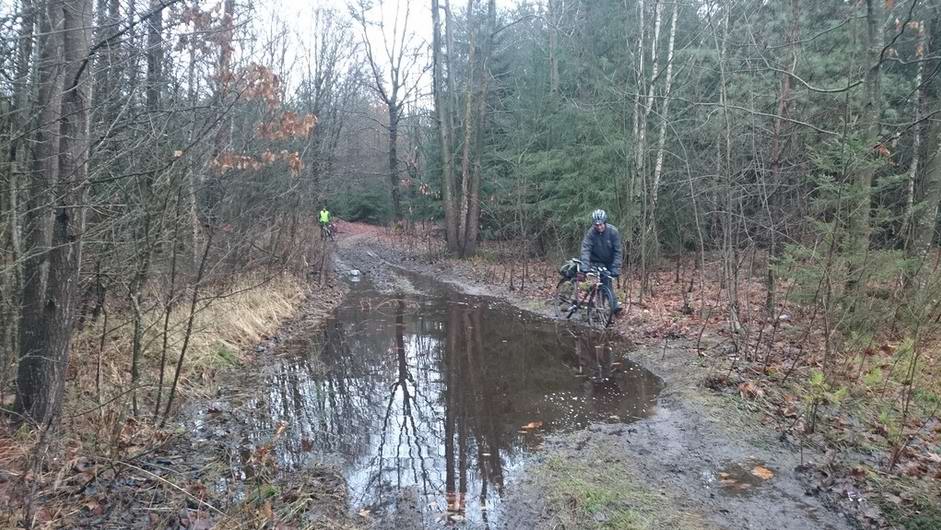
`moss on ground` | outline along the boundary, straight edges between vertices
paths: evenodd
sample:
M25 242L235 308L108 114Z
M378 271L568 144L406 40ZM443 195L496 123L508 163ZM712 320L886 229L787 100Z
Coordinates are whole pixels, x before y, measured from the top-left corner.
M558 527L605 530L643 530L659 528L669 528L677 530L710 528L708 524L699 517L683 511L677 507L677 503L638 481L627 467L612 458L606 458L601 449L601 454L593 454L588 462L556 455L551 457L534 471L537 480L546 493L547 508L553 518L562 524Z

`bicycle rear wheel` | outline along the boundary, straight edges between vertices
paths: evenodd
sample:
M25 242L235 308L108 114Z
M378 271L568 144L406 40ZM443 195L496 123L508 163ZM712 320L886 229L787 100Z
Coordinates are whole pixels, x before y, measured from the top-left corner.
M554 311L556 318L570 318L578 309L578 293L577 284L574 280L562 278L557 285L554 301Z
M613 294L608 287L601 285L593 294L589 303L589 324L594 327L602 329L607 328L611 323L613 319L614 309L614 299Z

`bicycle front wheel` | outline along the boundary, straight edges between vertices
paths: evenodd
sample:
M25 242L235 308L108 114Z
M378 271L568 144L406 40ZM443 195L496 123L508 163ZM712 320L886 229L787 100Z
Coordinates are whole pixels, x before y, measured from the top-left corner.
M614 312L614 299L613 294L607 286L602 285L592 295L589 305L589 322L591 326L602 329L607 327L612 323Z
M569 319L578 309L578 293L577 284L574 280L568 279L561 279L557 285L554 301L554 310L556 318L562 318Z

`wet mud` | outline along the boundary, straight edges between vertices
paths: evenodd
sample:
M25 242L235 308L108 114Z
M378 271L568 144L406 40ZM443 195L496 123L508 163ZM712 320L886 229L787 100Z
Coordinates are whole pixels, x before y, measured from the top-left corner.
M609 415L603 399L586 408L583 402L564 420L552 419L552 401L534 392L517 397L517 403L541 404L505 423L504 436L511 436L514 428L523 445L507 448L500 463L501 480L486 474L496 468L478 456L492 451L478 448L478 438L470 439L464 453L482 463L471 466L467 477L486 478L489 497L496 488L499 499L468 504L467 496L480 496L480 489L466 488L466 495L458 500L464 511L450 522L472 527L507 528L599 528L620 527L601 516L597 520L565 518L573 503L571 496L554 497L547 492L568 482L582 484L614 472L629 476L631 487L643 492L640 523L628 523L627 528L755 528L834 529L851 528L850 523L817 495L806 470L826 463L822 455L781 442L775 433L756 424L756 420L722 408L727 405L701 388L701 369L679 341L649 350L631 350L630 345L611 341L613 358L626 357L622 366L645 374L640 380L657 381L649 395L634 403L645 402L640 414L631 414L628 400L614 407L619 411ZM408 262L394 252L375 248L362 238L341 246L342 266L362 267L364 278L375 279L393 291L400 278L413 287L418 283L406 269L443 281L456 288L479 295L491 294L513 303L520 302L440 269ZM453 508L455 500L446 493L456 491L445 483L445 499L425 511L426 496L401 494L375 521L377 527L428 528L449 521L440 515L442 506ZM569 361L563 361L571 381L579 381L584 396L586 379L579 372L592 364L571 362L578 354L578 341L567 344ZM527 433L520 426L539 419L539 413L548 413L541 432ZM528 321L543 321L530 312L520 312L512 318L529 332ZM499 413L500 399L484 403L484 409ZM578 334L578 327L562 323L555 328ZM475 320L465 321L461 333L475 330ZM538 438L534 444L525 444L528 433ZM537 331L526 341L539 343ZM514 458L520 453L527 455L522 461ZM355 476L350 489L356 495ZM553 473L540 473L544 468L554 469ZM460 461L461 448L454 448ZM554 330L557 339L565 334Z
M576 432L595 424L625 424L651 415L662 383L657 377L621 357L617 341L599 332L557 324L493 299L465 295L438 282L411 275L396 283L410 285L409 295L379 290L368 280L354 282L343 303L323 328L312 330L307 341L298 337L258 381L266 394L238 405L255 411L255 424L243 432L235 478L251 481L253 453L284 425L280 440L270 453L280 474L293 475L329 462L345 480L350 509L366 523L379 527L429 528L458 523L465 527L503 527L512 508L503 505L506 487L526 474L533 456L539 453L547 436Z
M187 416L185 447L174 449L172 461L157 455L140 466L192 491L181 508L162 509L159 519L171 528L256 527L249 521L290 521L290 528L624 528L841 529L851 527L816 496L800 470L820 456L780 443L775 435L725 409L700 388L701 371L678 344L643 350L586 328L548 319L489 295L480 285L469 295L460 278L399 261L395 252L372 248L368 240L339 241L336 273L351 285L338 310L326 319L302 317L258 347L260 362L243 372L230 374L211 403L195 403ZM152 527L158 520L137 495L127 497L125 517L90 521L85 527Z

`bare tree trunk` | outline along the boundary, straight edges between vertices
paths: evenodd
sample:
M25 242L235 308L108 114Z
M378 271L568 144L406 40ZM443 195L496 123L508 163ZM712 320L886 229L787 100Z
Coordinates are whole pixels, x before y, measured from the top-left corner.
M449 0L444 0L445 14L445 37L447 49L446 64L448 68L446 77L448 97L448 129L452 135L450 139L452 167L456 164L456 148L455 143L458 133L456 121L458 117L460 107L458 99L458 91L456 85L456 76L453 71L457 56L452 29L454 25ZM460 196L453 196L455 212L455 245L452 251L459 251L462 241L459 235L460 215ZM458 193L461 187L460 174L454 173L452 183L452 195Z
M215 232L211 228L208 232L204 248L198 266L198 270L192 288L192 294L185 333L175 367L174 376L167 395L167 401L160 424L161 428L165 425L169 417L176 394L179 381L192 335L194 322L198 307L200 290L203 285L210 250Z
M871 205L871 190L876 164L877 141L879 143L881 110L881 57L883 42L883 36L881 23L882 15L879 0L866 0L866 28L865 43L866 49L865 102L861 123L865 133L864 141L869 151L869 163L857 172L853 188L853 201L848 221L848 242L846 247L849 263L846 287L848 293L852 294L864 283L862 276L866 269L864 265L869 245L869 224Z
M201 231L198 208L198 190L202 180L197 167L197 163L194 159L187 165L188 172L187 176L189 216L192 236L191 247L192 251L191 262L194 266L198 258L198 251ZM189 59L187 81L187 95L192 114L192 123L189 132L189 142L193 143L197 130L198 115L196 109L198 96L196 70L196 51L197 43L196 39L191 39L189 43ZM193 9L199 4L194 0Z
M388 131L389 149L388 153L389 169L389 174L393 212L393 221L397 221L402 218L399 181L398 158L397 154L398 132L400 113L399 103L396 99L396 92L394 88L392 98L388 103L389 127Z
M401 218L401 205L397 151L398 129L403 102L409 101L410 95L415 89L415 85L409 86L409 68L415 65L411 60L403 65L403 60L412 51L409 47L410 40L408 29L409 8L407 1L402 21L397 17L391 35L387 35L384 24L380 22L379 27L384 40L389 38L394 43L383 42L387 63L389 87L386 87L383 73L370 41L366 12L371 4L365 0L360 0L353 16L360 22L367 61L372 72L374 88L387 108L390 122L388 131L389 145L389 174L393 207L393 217L396 221Z
M233 49L233 41L235 26L235 0L224 0L223 29L220 38L220 58L217 71L218 83L216 96L219 104L223 104L229 88L229 83L231 76L231 65ZM216 137L216 147L217 153L226 148L230 140L228 128L222 126L219 130Z
M646 227L650 212L648 178L646 174L647 140L647 129L648 119L654 103L654 85L659 73L658 52L657 53L662 17L662 4L659 0L655 0L655 19L651 44L651 76L648 82L642 68L643 59L641 59L641 69L639 73L638 98L646 85L647 97L641 105L640 114L636 128L638 133L635 158L635 168L636 178L640 181L642 188L641 198L643 202L641 210L640 236L641 298L647 291L649 258L646 237ZM638 46L638 51L643 57L643 38ZM640 10L644 10L644 2L640 3ZM644 18L642 12L640 19Z
M163 80L163 12L162 7L165 0L151 0L150 10L152 14L148 19L147 50L147 67L146 100L147 110L152 113L158 111Z
M936 126L935 137L937 147L926 168L925 176L924 195L925 212L918 216L918 221L916 225L916 247L920 255L924 258L934 239L939 205L939 198L941 198L941 126Z
M169 277L169 284L163 306L163 317L162 342L157 389L154 408L154 423L156 424L160 417L160 410L166 373L167 356L169 345L169 335L171 314L176 301L177 262L179 242L180 215L182 192L182 187L178 192L174 214L174 226L172 240L172 246Z
M636 83L634 98L634 111L632 125L632 138L635 142L634 149L634 174L630 188L630 196L633 201L636 187L636 181L642 175L643 167L643 158L640 145L641 139L641 128L646 126L642 123L643 109L643 102L642 95L645 77L644 72L644 52L643 47L646 29L645 20L645 0L638 0L638 33L636 53L638 66L635 77Z
M936 123L932 125L929 137L933 139L935 148L933 155L927 159L923 180L920 186L921 190L921 198L913 210L912 243L908 248L907 254L912 262L912 270L908 273L906 278L909 290L917 291L925 287L925 282L917 279L925 265L936 238L936 230L941 194L941 125Z
M657 151L654 168L653 182L650 189L649 212L649 221L646 227L646 233L642 244L651 249L655 260L659 252L659 242L656 211L659 196L658 192L664 164L665 145L667 124L669 120L669 105L671 96L674 48L679 6L674 4L671 16L671 25L667 53L667 61L663 99Z
M472 182L471 181L471 156L473 144L474 124L472 117L473 111L473 89L476 61L476 36L477 30L474 20L473 13L477 0L468 0L467 15L467 25L469 33L469 42L468 61L464 91L463 144L461 166L461 190L458 231L458 238L460 242L460 253L462 257L467 255L469 213L471 208L470 203Z
M728 82L727 63L729 38L732 22L731 10L727 10L721 25L721 42L716 42L718 56L719 80L719 100L723 123L723 135L717 144L717 177L724 179L723 193L722 224L723 282L728 302L728 320L731 331L736 334L743 330L739 314L738 281L738 257L734 225L737 217L734 196L734 173L732 169L732 127L728 104ZM738 346L738 338L734 342Z
M118 65L120 59L117 48L118 44L109 42L96 55L96 68L91 107L93 115L92 119L94 124L100 127L101 131L96 131L96 135L107 130L115 120L116 110L120 104L115 89L117 83L119 70ZM97 0L97 21L98 25L96 38L97 42L106 42L109 37L117 32L120 21L120 0Z
M915 184L918 178L921 160L923 125L921 121L927 110L927 87L924 81L924 76L926 63L923 59L927 51L927 38L926 25L923 21L913 23L917 25L918 42L916 46L916 59L920 60L915 79L916 90L914 96L913 112L914 120L912 147L912 158L908 173L908 177L906 193L906 205L901 233L901 237L907 250L911 246L915 197Z
M220 54L216 73L215 104L219 107L216 111L219 115L223 115L230 91L230 84L233 78L232 71L233 40L235 28L235 0L225 0L223 9L222 30L218 40L220 47ZM220 121L214 140L213 159L223 156L226 150L230 149L232 121L231 118ZM204 182L206 186L205 200L207 208L205 223L212 223L212 214L219 199L221 184L217 178L209 177ZM193 244L193 266L195 267L199 260L198 251L199 245Z
M46 399L39 387L43 386L40 363L49 348L49 339L44 331L45 310L51 213L54 196L51 190L58 176L58 121L62 88L62 31L61 8L57 2L44 1L38 14L38 36L37 97L35 105L34 133L30 152L31 164L24 226L25 248L23 267L23 286L20 325L18 379L33 378L33 369L39 372L35 381L27 380L17 392L26 394L21 398L17 396L17 409L29 413L34 410L41 415L34 421L44 421L49 404L39 401Z
M438 0L432 0L433 34L433 84L435 108L435 113L440 153L440 161L442 168L442 199L444 204L447 246L449 251L457 250L457 214L454 203L452 146L449 114L450 110L443 92L443 55L441 51L441 30L440 9Z
M9 264L0 263L8 269L0 278L0 331L0 398L6 390L13 353L18 350L18 320L16 316L19 309L22 279L20 260L21 250L19 208L19 175L28 171L28 152L25 142L16 138L27 131L29 120L30 68L33 46L35 19L35 7L32 0L20 0L21 25L18 34L18 44L14 85L10 149L6 187L0 195L0 212L6 211L6 234L0 234L0 243L6 239L10 254ZM4 226L4 220L0 218L0 226Z
M25 331L18 370L16 411L28 420L41 425L52 425L60 410L73 327L77 314L79 278L87 189L88 114L87 106L88 88L85 58L89 48L92 8L92 0L54 0L47 3L46 27L56 32L61 28L61 33L48 37L43 55L44 62L51 61L40 66L40 91L59 87L58 65L65 65L65 90L62 97L58 136L42 139L44 145L38 152L57 158L58 179L52 180L48 172L37 178L44 184L54 185L56 203L40 205L41 211L32 215L45 216L54 204L47 279L37 299L29 301L30 309L24 308L23 327ZM29 281L42 287L40 270L31 269ZM47 90L39 102L49 102L54 98ZM53 169L44 163L42 169ZM32 245L31 249L34 253L38 246Z
M133 416L137 416L139 412L136 387L140 385L140 363L143 352L144 313L143 308L143 290L149 278L152 257L155 247L153 232L156 206L153 193L154 181L152 174L146 171L140 179L139 207L141 219L138 225L135 244L137 248L135 273L128 287L128 297L132 312L131 391ZM162 0L151 0L151 9L153 14L148 21L147 44L146 109L153 117L159 110L161 95L163 52ZM159 143L156 137L154 143Z
M477 98L475 154L475 161L471 184L469 188L470 195L466 237L464 248L464 255L471 255L475 253L477 241L479 237L480 213L481 213L480 198L481 175L480 160L483 142L482 138L486 116L486 107L489 83L491 75L489 66L493 45L493 37L496 27L495 0L489 0L487 18L484 27L484 39L480 72L480 86Z
M788 72L782 73L781 86L773 129L771 152L771 181L776 190L772 192L773 204L769 206L769 251L767 267L766 299L765 304L769 317L774 313L776 283L775 268L778 261L783 254L783 246L778 241L778 229L776 225L776 218L782 210L775 205L782 203L781 192L783 185L781 181L784 147L783 135L786 127L786 121L790 113L791 95L791 75L795 72L798 59L799 47L798 43L800 34L800 0L792 0L792 22L787 40L787 44L791 47L791 58Z
M559 24L558 3L563 0L548 0L548 25L547 29L548 35L549 86L550 95L558 95L560 81L559 76L558 53L558 37L559 31L558 26Z

